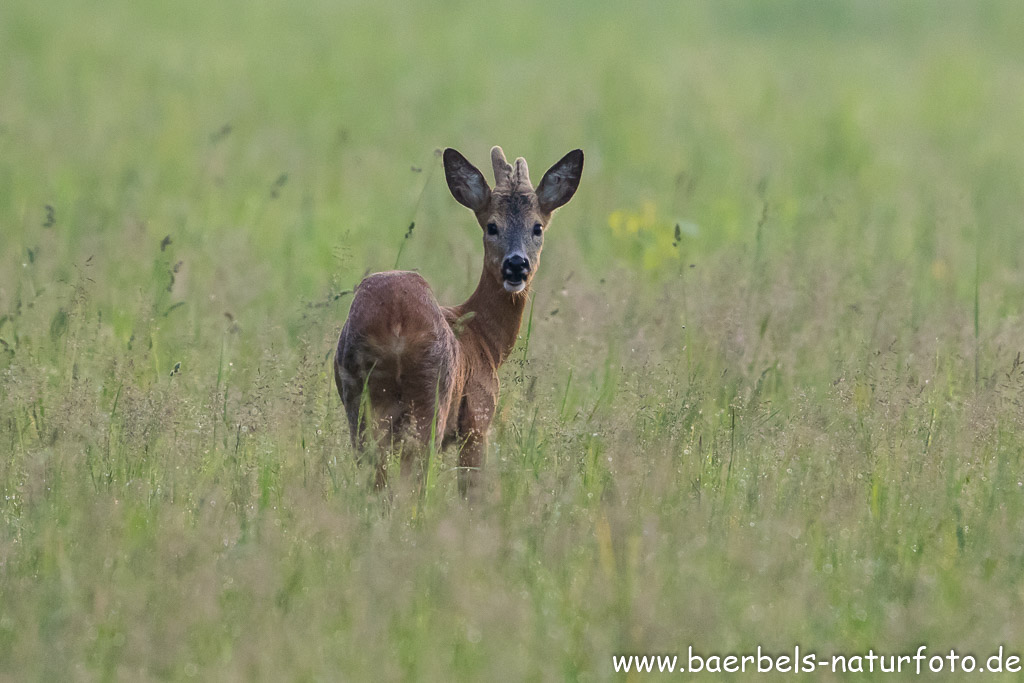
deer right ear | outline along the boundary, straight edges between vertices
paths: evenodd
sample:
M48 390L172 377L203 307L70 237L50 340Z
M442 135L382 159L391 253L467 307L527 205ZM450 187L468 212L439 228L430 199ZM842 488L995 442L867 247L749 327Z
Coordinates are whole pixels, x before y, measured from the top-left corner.
M443 154L443 161L447 183L452 194L457 201L475 212L479 212L486 207L490 197L490 189L482 173L466 159L463 155L453 148L446 148Z
M584 156L582 150L577 149L570 152L557 162L546 172L537 188L536 193L542 211L549 213L568 202L577 190L583 169L583 160Z

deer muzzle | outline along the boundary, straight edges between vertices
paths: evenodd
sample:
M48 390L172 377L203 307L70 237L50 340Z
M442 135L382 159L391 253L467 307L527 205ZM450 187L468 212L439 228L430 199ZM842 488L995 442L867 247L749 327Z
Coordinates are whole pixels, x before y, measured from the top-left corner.
M517 292L522 291L525 287L525 282L531 270L529 261L523 254L513 254L506 257L502 264L501 271L504 282L504 288L510 292Z

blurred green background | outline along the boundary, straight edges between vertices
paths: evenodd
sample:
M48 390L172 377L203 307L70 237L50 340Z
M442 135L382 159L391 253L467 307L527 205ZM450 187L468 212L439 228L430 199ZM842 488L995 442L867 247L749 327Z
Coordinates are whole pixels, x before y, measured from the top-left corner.
M1024 109L1024 6L1016 2L543 3L107 2L5 0L0 14L0 679L602 680L614 677L611 654L805 648L825 653L955 648L982 655L1023 642L1024 420L1021 113ZM397 267L422 271L443 303L460 302L478 281L480 230L446 190L436 150L453 145L484 169L491 144L530 161L534 178L573 147L587 152L582 188L553 221L522 342L502 372L503 390L489 454L487 495L472 509L456 497L453 453L434 462L424 488L406 482L389 509L354 465L329 366L353 287L367 272Z

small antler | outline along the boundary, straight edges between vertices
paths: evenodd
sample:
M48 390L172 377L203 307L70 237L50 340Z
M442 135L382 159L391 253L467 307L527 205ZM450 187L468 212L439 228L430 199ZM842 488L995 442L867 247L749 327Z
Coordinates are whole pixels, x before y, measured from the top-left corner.
M512 166L507 162L503 151L500 146L494 146L491 151L491 157L495 180L495 186L508 184L511 182Z
M514 186L523 190L532 190L533 188L529 175L529 170L525 158L520 157L515 160L515 165L513 183Z

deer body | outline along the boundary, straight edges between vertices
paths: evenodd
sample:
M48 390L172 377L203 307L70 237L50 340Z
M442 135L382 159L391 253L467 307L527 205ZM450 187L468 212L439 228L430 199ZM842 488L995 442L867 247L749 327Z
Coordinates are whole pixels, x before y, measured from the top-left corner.
M456 200L473 210L484 232L485 257L479 284L471 296L459 306L440 306L426 281L418 273L403 271L380 272L366 277L357 288L335 355L335 379L347 414L354 447L362 453L371 437L378 448L376 486L386 485L386 450L402 443L402 469L407 472L415 458L433 443L438 449L455 442L461 445L459 456L459 486L464 495L477 481L486 450L486 435L495 410L499 388L498 369L515 345L525 308L529 284L537 268L544 234L553 210L569 200L577 188L583 161L582 151L571 152L549 170L535 192L530 182L525 160L517 158L515 168L507 163L500 148L491 149L496 183L491 190L480 172L452 148L445 151L444 160L447 182Z

